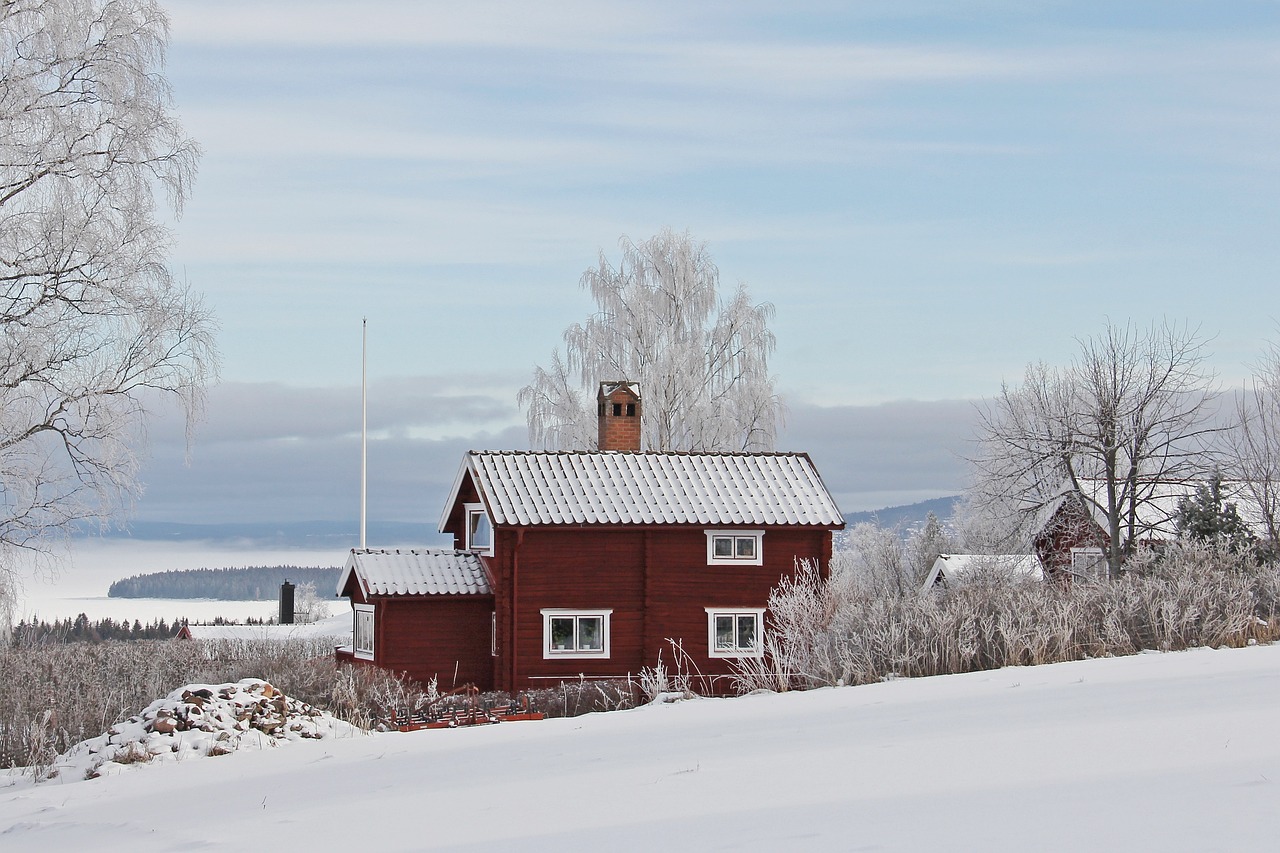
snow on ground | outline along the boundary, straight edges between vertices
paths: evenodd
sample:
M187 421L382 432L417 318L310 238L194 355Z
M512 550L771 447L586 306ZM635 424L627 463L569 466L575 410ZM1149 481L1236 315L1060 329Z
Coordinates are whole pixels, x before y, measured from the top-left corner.
M586 717L449 730L300 741L196 761L137 766L108 778L0 788L0 850L81 849L134 851L202 849L373 850L731 849L1254 850L1275 849L1280 798L1280 646L1154 654L733 700L701 700Z
M336 644L350 644L352 636L352 618L350 610L344 608L343 612L313 622L282 625L189 625L193 639L206 640L275 641L332 638Z

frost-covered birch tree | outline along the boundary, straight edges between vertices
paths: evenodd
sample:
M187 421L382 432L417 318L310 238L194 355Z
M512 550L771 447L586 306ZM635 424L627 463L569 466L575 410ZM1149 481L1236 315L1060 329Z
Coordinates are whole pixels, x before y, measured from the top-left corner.
M572 450L595 449L597 441L596 392L600 381L626 380L640 383L642 398L642 432L644 447L651 451L772 451L783 412L767 363L776 343L768 324L774 312L772 304L753 304L744 284L726 299L719 294L719 273L704 244L668 229L640 244L621 238L622 259L615 268L601 252L599 265L584 272L580 283L593 297L598 310L583 323L570 326L564 333L565 353L554 352L548 367L536 367L532 383L520 390L519 403L526 409L531 445L545 449Z
M1074 493L1104 522L1109 538L1107 560L1114 577L1139 540L1149 533L1141 509L1154 501L1164 484L1186 482L1203 475L1214 463L1206 457L1204 445L1216 429L1213 423L1213 378L1206 366L1206 343L1194 330L1165 323L1142 330L1133 325L1108 325L1100 335L1080 341L1080 353L1065 370L1040 364L1028 366L1022 386L1003 386L1000 395L979 409L978 452L971 460L976 478L969 500L1030 522L1061 494Z
M1236 401L1236 427L1226 434L1226 470L1229 476L1239 482L1241 490L1249 496L1257 506L1266 539L1263 550L1274 559L1280 552L1280 344L1272 343L1254 370L1251 385L1239 394Z
M149 402L173 397L185 408L189 426L200 410L205 386L216 373L213 320L196 296L175 280L165 265L171 236L159 215L165 206L179 215L196 171L198 146L185 136L173 109L169 86L162 75L168 23L158 3L141 0L0 0L0 545L0 565L12 568L16 554L41 551L77 522L110 523L127 510L139 492L137 457Z

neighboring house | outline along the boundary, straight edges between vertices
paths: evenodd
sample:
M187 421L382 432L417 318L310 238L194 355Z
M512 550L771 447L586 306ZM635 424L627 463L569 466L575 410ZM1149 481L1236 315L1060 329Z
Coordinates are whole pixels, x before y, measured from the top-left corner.
M1034 555L986 555L953 554L938 556L922 586L922 591L928 591L940 586L952 587L978 577L989 576L1021 577L1033 580L1043 580L1044 572L1040 559Z
M426 681L434 676L442 690L469 682L483 689L516 690L577 678L625 677L662 662L706 678L710 690L731 673L734 660L762 657L769 592L804 559L828 572L833 534L845 522L808 456L800 453L644 453L639 451L640 396L634 383L602 383L599 398L599 452L469 452L464 458L438 527L453 536L455 548L404 552L352 551L337 592L353 599L356 641L340 658L367 661Z
M1034 527L1033 548L1050 576L1105 577L1108 569L1105 552L1110 540L1106 515L1098 510L1097 504L1106 505L1105 484L1102 480L1087 480L1080 483L1093 500L1085 500L1078 492L1068 491L1045 507ZM1144 483L1140 485L1143 499L1139 504L1133 523L1132 541L1152 544L1177 538L1176 520L1181 501L1194 498L1197 486L1203 485L1204 481ZM1225 500L1236 505L1241 518L1258 533L1262 529L1261 512L1256 504L1238 482L1225 481L1222 485Z

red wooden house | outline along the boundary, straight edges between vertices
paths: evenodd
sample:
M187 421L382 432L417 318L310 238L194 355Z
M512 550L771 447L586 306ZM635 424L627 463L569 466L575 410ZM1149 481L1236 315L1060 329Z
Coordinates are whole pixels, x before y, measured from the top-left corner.
M442 689L470 681L482 689L516 690L579 677L621 677L672 659L672 641L680 645L688 669L705 676L711 689L724 689L735 659L762 657L768 593L804 559L828 569L834 532L845 523L808 456L800 453L639 453L639 393L633 384L607 383L600 392L599 452L470 452L465 456L440 522L440 531L454 535L454 549L404 552L352 551L338 593L353 597L356 642L339 656L365 660L425 680L434 676Z
M1109 527L1104 507L1106 503L1104 481L1088 479L1080 481L1081 493L1064 486L1064 493L1046 506L1034 526L1033 549L1051 576L1105 578L1109 571L1105 553L1110 542ZM1139 498L1132 518L1123 515L1124 538L1149 547L1178 537L1176 520L1180 503L1195 496L1198 481L1142 480L1136 486ZM1261 509L1239 482L1222 482L1223 491L1248 525L1260 533L1265 529Z

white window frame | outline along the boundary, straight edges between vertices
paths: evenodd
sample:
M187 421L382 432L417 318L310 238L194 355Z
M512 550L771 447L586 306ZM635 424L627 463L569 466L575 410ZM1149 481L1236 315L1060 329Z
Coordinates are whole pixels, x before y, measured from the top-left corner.
M1094 546L1090 547L1071 547L1071 572L1074 577L1104 578L1108 577L1108 567L1105 562L1105 553L1101 547ZM1077 557L1093 556L1091 563L1082 570L1078 568Z
M706 530L707 544L707 565L740 565L759 566L763 564L763 553L762 540L765 530ZM716 539L731 539L733 556L717 556L715 552ZM749 557L742 557L736 556L741 547L739 540L754 540L753 555Z
M610 626L612 609L545 608L541 610L543 621L543 659L606 659L610 657ZM575 644L578 633L577 620L584 618L599 618L601 622L601 648L597 650L561 649L552 649L552 619L575 618Z
M493 556L494 527L482 503L464 503L464 550L471 550L489 556ZM472 541L472 520L477 514L484 518L489 530L489 541L487 545L482 547L477 546Z
M365 660L374 660L375 654L375 629L376 625L375 606L367 604L354 604L353 609L353 622L352 649L355 658ZM368 648L362 648L360 643L361 637L361 623L366 618L368 623Z
M764 618L765 608L707 607L708 637L708 656L712 658L727 659L763 658L764 651ZM753 616L756 623L755 640L753 648L745 649L736 646L731 650L721 650L716 647L716 617L733 617L735 621L735 638L737 634L737 619L744 616Z

